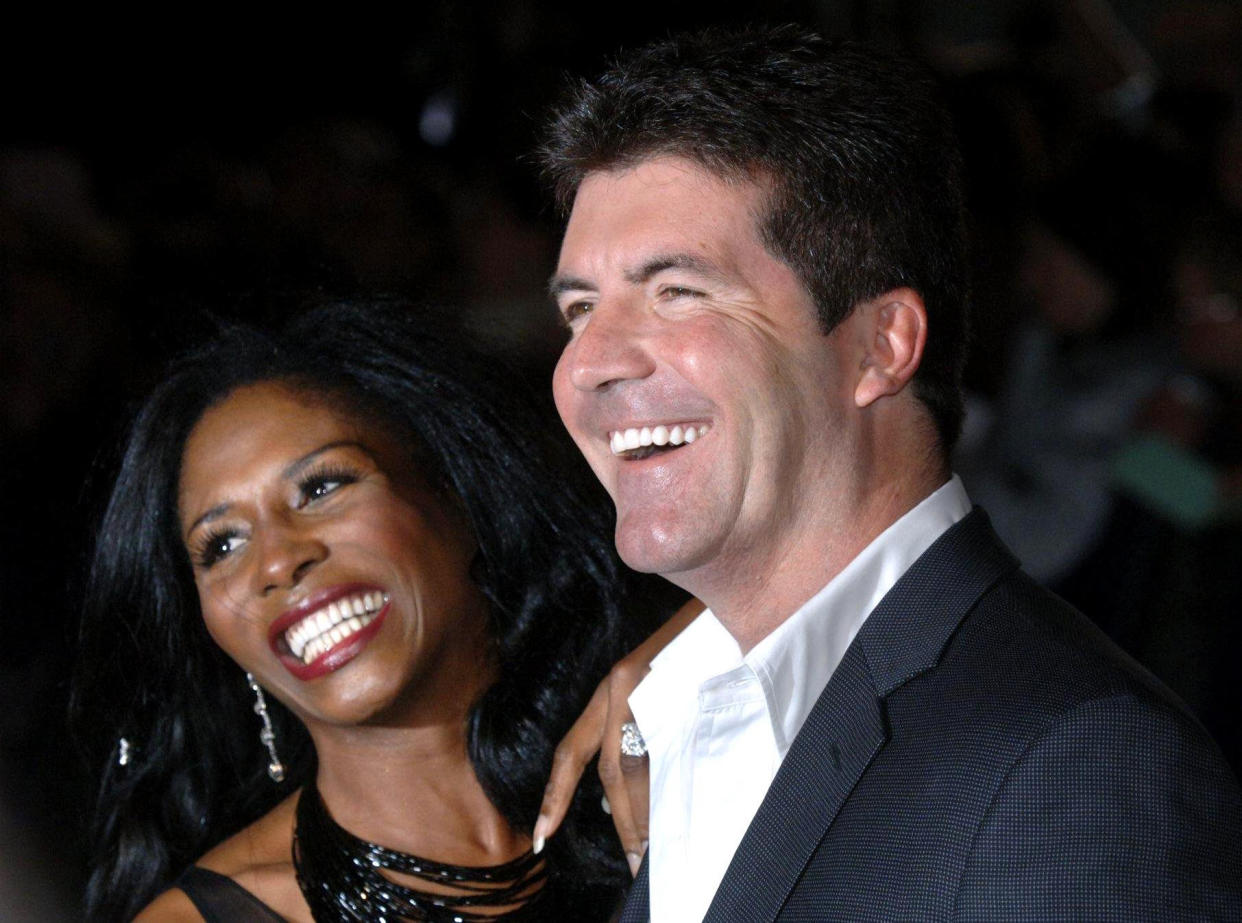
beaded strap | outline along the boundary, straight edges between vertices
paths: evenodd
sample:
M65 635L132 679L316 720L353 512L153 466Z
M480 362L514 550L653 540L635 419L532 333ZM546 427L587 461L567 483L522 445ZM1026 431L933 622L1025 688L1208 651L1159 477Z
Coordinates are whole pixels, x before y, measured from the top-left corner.
M540 919L540 907L547 875L546 864L530 851L505 864L481 867L455 866L392 850L357 838L340 827L329 815L313 782L307 785L299 798L293 853L298 882L316 921L371 921L380 919L456 923L486 923L497 920L524 921ZM445 887L443 891L426 891L397 884L381 873L386 870ZM514 908L503 912L485 912L489 908Z

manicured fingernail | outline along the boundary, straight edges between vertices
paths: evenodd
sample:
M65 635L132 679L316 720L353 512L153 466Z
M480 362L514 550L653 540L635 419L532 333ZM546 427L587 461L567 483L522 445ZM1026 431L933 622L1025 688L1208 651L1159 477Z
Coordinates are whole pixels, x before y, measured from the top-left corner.
M608 798L605 794L601 799L601 808L604 813L611 815L611 806Z
M632 877L636 877L639 871L642 859L640 854L632 852L629 852L625 855L631 871Z
M543 850L546 839L546 828L548 824L547 818L542 814L538 816L532 835L532 852L537 855Z

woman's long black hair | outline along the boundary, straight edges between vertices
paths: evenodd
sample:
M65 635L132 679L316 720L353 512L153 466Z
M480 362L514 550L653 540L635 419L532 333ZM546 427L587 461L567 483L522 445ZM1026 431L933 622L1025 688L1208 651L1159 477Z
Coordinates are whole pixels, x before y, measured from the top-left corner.
M425 316L385 305L330 305L306 313L276 333L233 327L208 346L179 360L146 401L133 424L94 550L84 608L72 706L79 736L104 767L92 837L92 869L86 901L90 919L128 919L206 849L262 815L308 778L315 764L307 733L285 708L268 696L280 751L290 770L282 786L270 782L244 674L207 636L177 522L177 486L184 442L203 412L242 384L284 381L407 435L428 479L461 500L479 545L471 574L491 603L500 677L471 711L467 747L485 791L516 830L533 827L553 748L631 637L605 513L564 450L549 441L548 424L501 365L475 355L458 340L432 331ZM583 791L566 826L548 845L550 870L559 892L601 909L617 897L625 872L596 792Z

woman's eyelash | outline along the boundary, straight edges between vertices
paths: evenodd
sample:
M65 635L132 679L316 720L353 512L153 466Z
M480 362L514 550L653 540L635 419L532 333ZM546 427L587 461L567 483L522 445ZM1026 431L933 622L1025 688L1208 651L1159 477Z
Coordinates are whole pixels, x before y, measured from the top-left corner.
M360 477L360 473L351 468L332 464L323 464L316 466L305 473L298 481L298 488L301 505L312 502L330 494L341 487L356 482Z
M202 568L209 568L237 548L233 541L240 541L242 537L236 529L220 529L205 533L195 542L191 552L191 556L193 563Z
M326 463L317 465L303 474L297 482L297 507L301 508L333 493L341 487L357 482L361 476L359 472L351 468L335 464ZM229 527L207 532L197 539L189 550L192 562L200 568L207 569L234 551L244 537L238 529Z

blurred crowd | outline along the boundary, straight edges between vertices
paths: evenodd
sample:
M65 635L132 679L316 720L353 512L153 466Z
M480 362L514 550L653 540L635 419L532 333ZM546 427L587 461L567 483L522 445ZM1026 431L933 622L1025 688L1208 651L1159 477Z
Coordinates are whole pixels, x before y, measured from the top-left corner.
M525 152L564 74L594 72L615 49L673 29L754 17L754 9L692 3L653 19L636 6L604 33L594 17L533 2L428 4L402 30L360 30L295 41L236 35L153 48L135 41L60 43L40 95L0 129L0 457L9 476L0 513L0 911L6 907L5 874L17 866L47 869L47 887L73 893L81 870L74 831L90 802L90 781L63 729L66 682L73 665L75 589L98 498L97 472L106 470L129 401L152 381L161 360L228 317L273 318L313 298L392 292L453 315L465 334L503 344L528 373L545 383L561 341L543 287L556 255L558 225ZM768 4L764 16L909 48L942 78L963 137L974 227L976 315L968 419L957 465L970 492L1034 575L1065 595L1188 702L1242 773L1242 397L1242 6L1230 0L1021 0L988 4L825 0Z
M955 462L975 502L985 507L1028 571L1074 603L1181 696L1217 738L1234 768L1242 772L1242 572L1242 168L1242 7L1152 3L1147 31L1140 33L1120 15L1123 4L1079 3L1025 6L1015 20L1011 56L995 66L950 78L966 143L967 173L975 188L976 328L967 433Z

